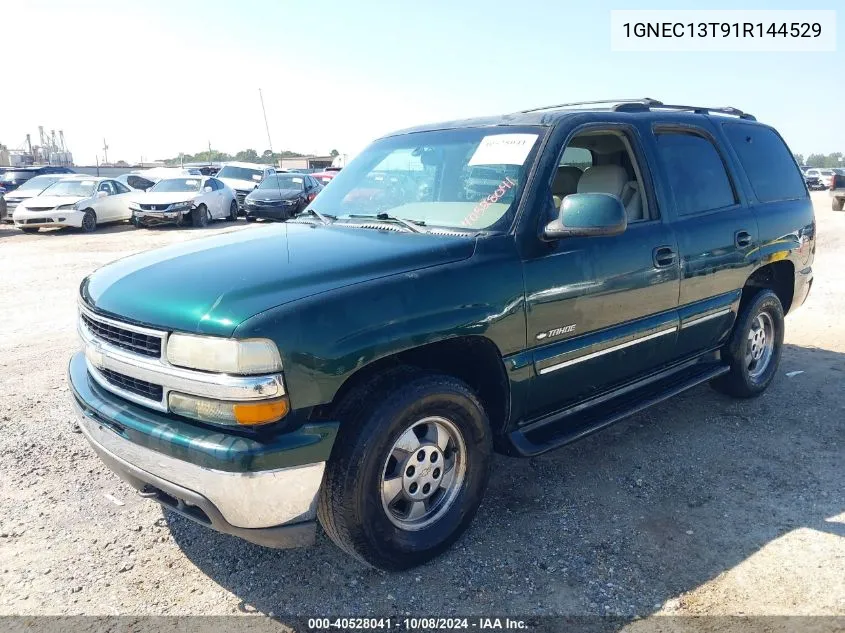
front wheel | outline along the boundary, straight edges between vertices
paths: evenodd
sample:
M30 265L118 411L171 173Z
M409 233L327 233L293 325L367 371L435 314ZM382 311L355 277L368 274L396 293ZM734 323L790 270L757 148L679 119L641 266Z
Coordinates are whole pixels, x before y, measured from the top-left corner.
M476 396L465 383L450 376L426 374L409 368L399 368L366 387L367 393L351 393L338 412L342 424L321 490L318 515L325 531L338 546L369 565L385 570L402 570L424 563L446 550L468 527L479 505L487 484L492 454L492 440L487 416Z
M832 210L837 211L842 211L845 204L845 198L833 197L832 200Z
M86 232L90 233L95 231L97 227L97 223L96 216L95 212L91 209L87 209L84 213L81 228Z
M783 309L780 300L772 290L760 290L741 310L728 343L722 351L722 357L730 364L730 371L711 382L711 386L716 390L738 398L749 398L759 396L769 385L775 376L780 360L785 329Z
M230 205L229 215L227 219L229 221L236 221L238 217L238 206L237 201L233 200Z
M209 218L208 211L205 205L201 204L191 212L191 221L193 227L198 228L206 227L209 222Z

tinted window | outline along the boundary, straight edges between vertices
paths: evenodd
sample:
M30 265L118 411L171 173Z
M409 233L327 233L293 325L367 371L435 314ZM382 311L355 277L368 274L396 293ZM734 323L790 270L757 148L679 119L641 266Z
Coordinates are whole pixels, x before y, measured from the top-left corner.
M728 139L738 156L743 169L747 175L757 199L761 202L767 202L806 197L806 190L802 176L796 165L791 153L778 135L769 128L734 123L723 126Z
M116 189L118 194L128 193L131 191L130 189L121 183L116 181L115 180L112 184Z
M143 189L145 190L153 186L154 182L140 176L134 175L129 175L126 179L127 184L132 187L136 189Z
M688 215L731 206L737 202L732 186L719 153L711 142L703 136L687 132L663 131L656 134L658 153L675 198L678 215Z

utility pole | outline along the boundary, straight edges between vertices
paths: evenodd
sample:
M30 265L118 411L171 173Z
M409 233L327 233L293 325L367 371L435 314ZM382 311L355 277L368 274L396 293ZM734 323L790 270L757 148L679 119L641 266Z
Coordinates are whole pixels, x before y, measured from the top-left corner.
M210 140L208 142L208 159L209 165L212 163L213 155Z
M269 148L272 155L273 151L272 142L270 137L269 126L267 120L265 107L264 105L262 92L260 88L258 89L264 118L266 132L268 137Z
M108 154L107 156L108 147L105 137L103 140L104 144L103 148L104 154L104 158L103 165L108 164Z

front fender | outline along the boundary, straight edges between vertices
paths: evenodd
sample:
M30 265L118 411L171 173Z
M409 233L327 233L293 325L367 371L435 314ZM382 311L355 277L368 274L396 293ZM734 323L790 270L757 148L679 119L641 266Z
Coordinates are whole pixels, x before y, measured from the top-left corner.
M370 363L420 346L458 336L481 335L491 339L503 356L525 349L524 289L521 267L511 236L498 236L480 240L473 256L469 259L351 285L284 305L249 319L236 328L235 337L269 337L277 343L283 360L285 380L293 409L300 409L329 403L346 380Z

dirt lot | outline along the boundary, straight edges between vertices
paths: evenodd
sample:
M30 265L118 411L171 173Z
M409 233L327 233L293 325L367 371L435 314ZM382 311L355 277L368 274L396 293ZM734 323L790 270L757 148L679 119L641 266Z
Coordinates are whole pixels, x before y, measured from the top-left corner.
M263 229L219 224L204 230L110 228L88 235L63 230L27 235L0 228L2 330L0 334L0 368L3 384L0 418L0 614L272 614L284 621L294 615L607 614L650 616L654 614L845 614L845 324L845 213L832 213L825 193L815 195L819 239L814 288L807 305L787 319L787 343L779 375L769 391L756 401L734 401L703 386L568 448L530 460L496 458L490 489L472 529L451 552L425 567L400 575L368 570L344 555L320 533L315 548L280 552L254 546L163 513L158 505L140 499L96 458L81 435L73 430L64 366L76 346L75 295L81 278L102 264L135 252L222 231Z

